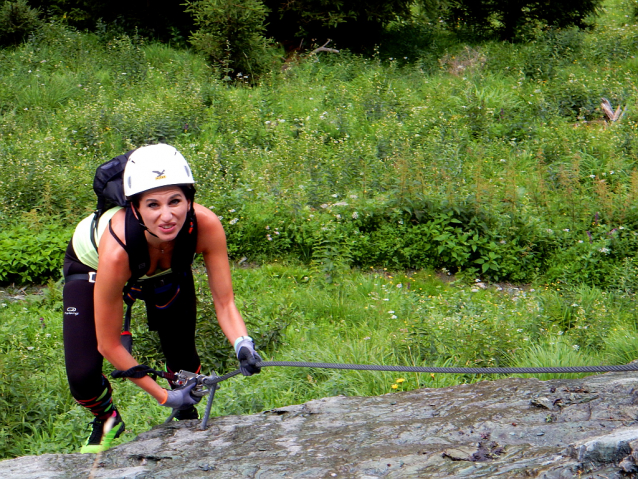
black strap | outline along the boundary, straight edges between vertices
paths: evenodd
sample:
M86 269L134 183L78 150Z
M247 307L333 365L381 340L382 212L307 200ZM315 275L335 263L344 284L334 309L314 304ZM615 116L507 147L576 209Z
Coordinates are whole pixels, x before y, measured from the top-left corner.
M116 370L112 371L111 376L114 378L141 378L151 374L154 380L158 376L166 379L170 381L175 381L175 374L164 371L156 370L148 366L144 365L138 365L124 371L120 370Z
M94 212L93 218L91 223L90 234L90 239L93 246L96 251L98 250L98 246L96 236L97 236L97 232L99 220L102 214L103 214L103 210L99 209Z
M145 224L141 215L139 211L133 203L130 204L130 205L140 226L143 230L147 232L151 235L157 238L159 238L157 235L150 231L146 225Z
M144 231L134 212L132 203L128 205L125 213L124 238L126 245L123 246L128 255L129 267L131 274L129 281L136 281L147 273L150 266L150 259L149 248Z
M88 281L95 284L95 280L96 272L94 271L87 273L82 273L72 274L64 277L65 284L66 283L78 280Z
M128 252L128 251L125 244L121 241L121 239L117 236L112 228L112 219L110 219L108 223L109 232L110 232L113 237L124 250Z
M124 332L129 332L130 330L131 316L132 302L130 302L126 301L127 307L125 314L124 326L123 329Z

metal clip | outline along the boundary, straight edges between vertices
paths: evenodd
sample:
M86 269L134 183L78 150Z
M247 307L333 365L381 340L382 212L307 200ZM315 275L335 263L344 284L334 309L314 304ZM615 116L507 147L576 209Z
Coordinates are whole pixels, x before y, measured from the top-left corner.
M188 371L180 370L176 375L174 382L176 385L181 387L186 385L190 380L196 380L197 384L196 385L191 392L192 395L196 397L202 397L208 394L211 391L208 388L204 389L205 386L204 381L207 377L207 376L200 374L193 373Z

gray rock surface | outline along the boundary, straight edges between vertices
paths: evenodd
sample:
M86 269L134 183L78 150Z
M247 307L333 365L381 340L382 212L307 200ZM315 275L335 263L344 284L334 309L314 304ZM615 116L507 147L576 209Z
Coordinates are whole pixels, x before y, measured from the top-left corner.
M105 452L94 472L94 478L258 478L262 479L287 478L512 478L535 477L547 479L580 478L638 478L638 373L614 373L573 380L506 379L439 389L424 389L375 397L332 397L252 415L210 418L208 430L198 430L198 420L158 426L132 441ZM94 461L94 455L71 454L24 457L0 462L0 477L7 479L46 478L88 478Z

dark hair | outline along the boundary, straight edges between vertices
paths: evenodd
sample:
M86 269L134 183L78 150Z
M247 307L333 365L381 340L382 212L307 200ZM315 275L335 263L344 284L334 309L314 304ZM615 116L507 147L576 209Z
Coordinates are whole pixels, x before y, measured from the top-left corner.
M182 191L185 196L189 201L194 202L194 198L196 190L193 185L187 184L180 184L176 185L166 185L169 186L178 186ZM133 204L133 206L137 209L139 208L141 196L147 191L144 191L130 197L129 202Z

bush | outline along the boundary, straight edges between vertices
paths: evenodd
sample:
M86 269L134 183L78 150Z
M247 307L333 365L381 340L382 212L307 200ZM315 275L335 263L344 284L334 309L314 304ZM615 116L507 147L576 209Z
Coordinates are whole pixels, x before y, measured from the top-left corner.
M139 33L143 35L182 46L185 44L184 38L192 28L192 19L184 10L183 3L170 0L156 0L151 4L141 1L113 0L106 2L95 0L29 0L30 4L36 6L46 13L49 20L62 21L66 24L81 30L100 31L115 31L119 34L125 33L130 34Z
M517 37L528 35L536 29L541 29L550 26L560 28L575 26L583 28L589 25L588 20L589 15L596 15L601 7L602 0L570 0L558 2L548 2L536 0L519 0L515 1L507 0L452 0L446 5L448 25L455 29L461 31L466 29L480 36L494 36L502 40L513 40Z
M5 1L0 8L0 45L9 45L18 44L41 25L40 14L38 10L30 7L25 0L16 0L15 2L9 1Z
M42 284L52 277L57 278L61 277L61 269L64 253L72 232L53 219L46 224L26 223L0 232L0 283L13 283L22 284L35 283Z
M229 80L233 77L248 77L252 80L259 77L270 69L270 61L272 57L267 40L264 36L265 30L265 21L268 10L260 0L250 0L239 3L231 0L201 0L188 2L187 11L194 16L195 23L198 28L189 39L195 48L206 55L222 74L223 78Z
M410 8L413 2L406 0L371 0L364 2L356 0L342 0L338 2L328 2L321 0L305 0L292 2L277 0L264 0L265 5L269 8L270 13L267 19L267 29L268 35L287 45L290 49L301 49L309 47L316 42L323 44L329 39L334 40L338 48L346 48L359 52L369 49L378 43L385 26L397 20L408 20L412 17Z

